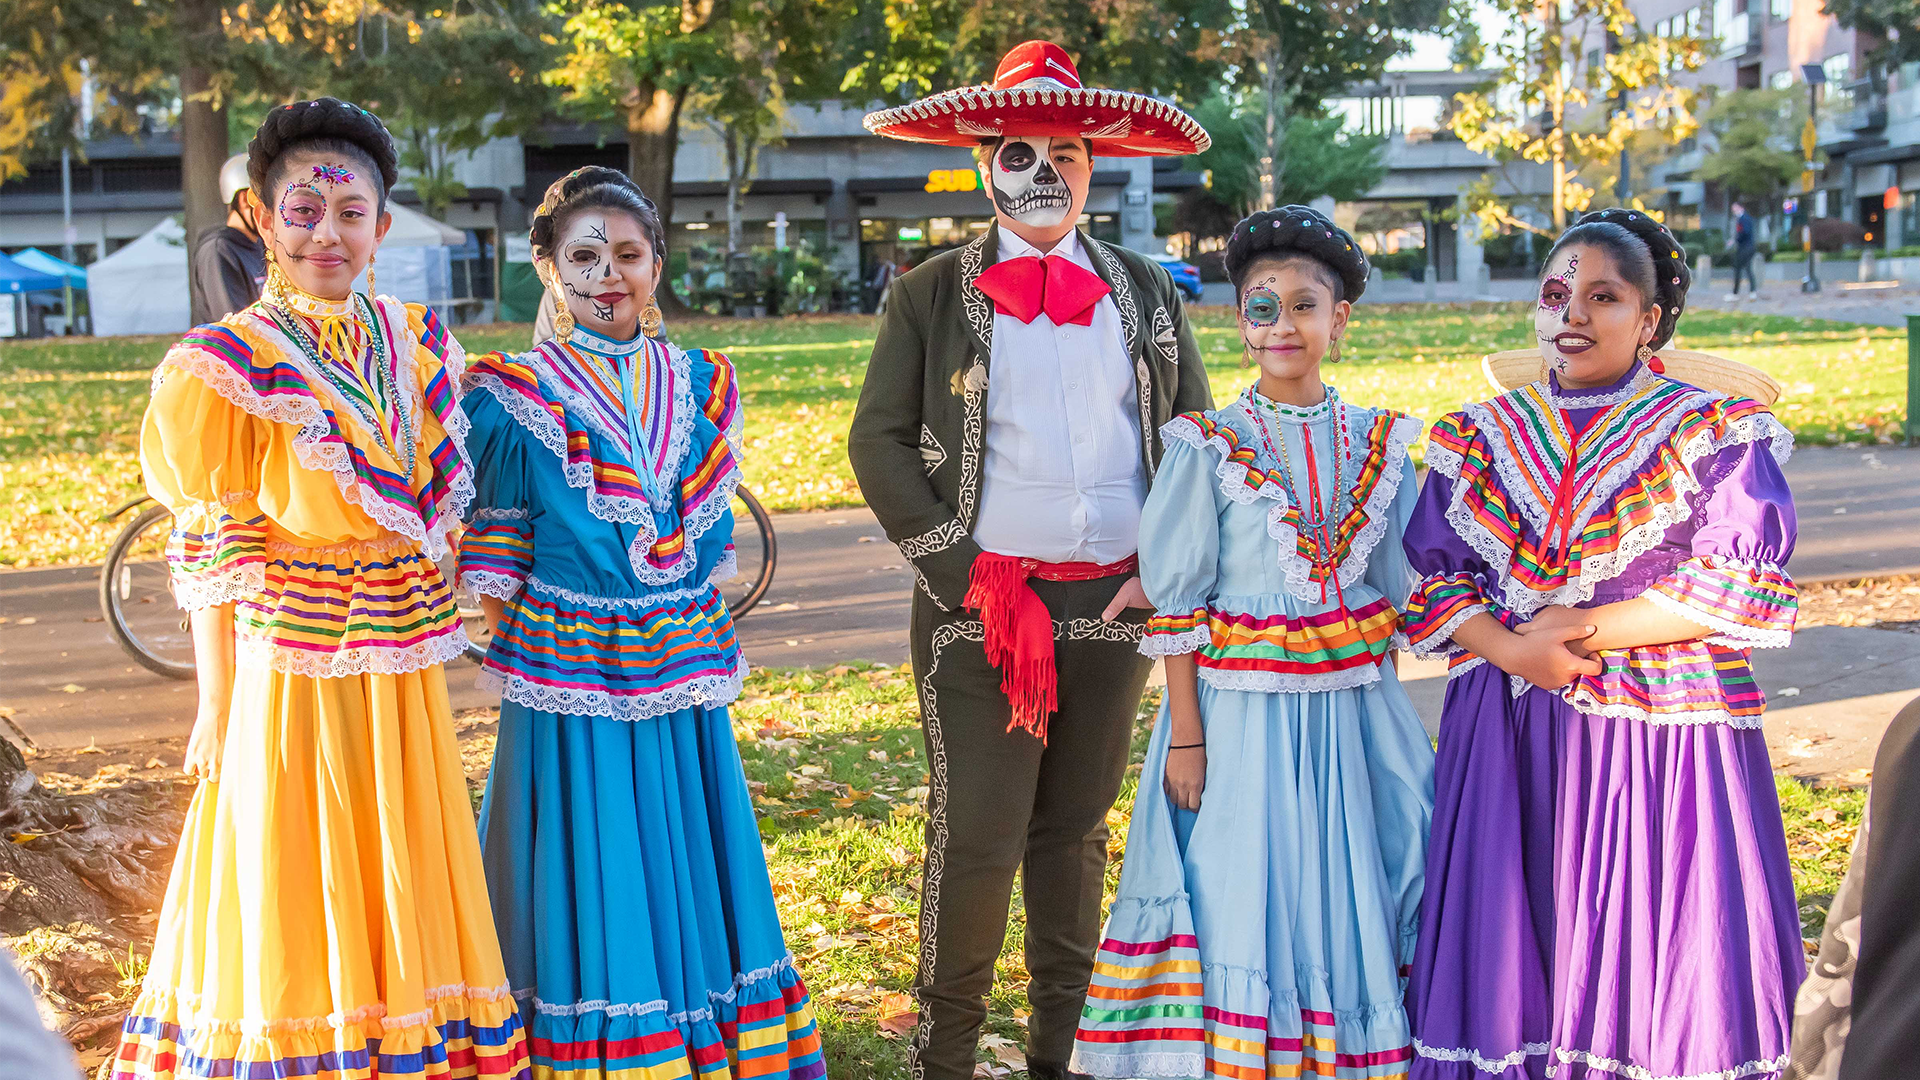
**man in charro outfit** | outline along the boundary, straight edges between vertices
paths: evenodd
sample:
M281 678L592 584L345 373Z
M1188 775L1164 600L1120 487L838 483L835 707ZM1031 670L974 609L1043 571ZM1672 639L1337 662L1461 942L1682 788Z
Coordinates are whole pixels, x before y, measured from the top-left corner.
M997 218L984 235L897 278L890 287L848 446L854 470L878 519L915 568L911 643L931 775L917 991L921 1019L909 1046L915 1080L969 1079L1016 872L1022 870L1030 1006L1028 1059L1035 1080L1064 1076L1097 945L1110 809L1120 789L1150 661L1137 653L1147 603L1134 567L1140 513L1161 448L1157 430L1175 414L1212 406L1202 359L1168 272L1141 254L1094 239L1077 228L1096 156L1191 154L1209 145L1199 125L1175 107L1140 94L1084 88L1067 53L1048 42L1027 42L1006 54L991 86L963 88L865 118L877 135L973 148Z

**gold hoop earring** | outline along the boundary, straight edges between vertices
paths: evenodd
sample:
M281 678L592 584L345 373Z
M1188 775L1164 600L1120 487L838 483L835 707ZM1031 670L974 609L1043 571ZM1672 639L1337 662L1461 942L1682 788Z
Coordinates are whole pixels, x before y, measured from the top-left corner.
M376 256L370 255L366 271L367 283L366 296L371 300L376 295L375 286L375 266Z
M650 297L646 307L639 316L639 329L646 337L653 337L658 334L663 324L663 316L654 298Z

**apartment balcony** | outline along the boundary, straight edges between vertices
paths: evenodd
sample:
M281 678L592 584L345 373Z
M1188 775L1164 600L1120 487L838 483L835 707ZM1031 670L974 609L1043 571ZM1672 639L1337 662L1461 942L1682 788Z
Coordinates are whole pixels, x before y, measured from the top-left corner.
M1885 129L1888 119L1888 100L1884 91L1875 89L1870 80L1858 80L1847 85L1848 105L1834 114L1835 126L1844 131L1859 134L1877 132Z
M1764 23L1750 12L1742 12L1728 17L1719 35L1721 59L1739 61L1758 58L1762 53Z

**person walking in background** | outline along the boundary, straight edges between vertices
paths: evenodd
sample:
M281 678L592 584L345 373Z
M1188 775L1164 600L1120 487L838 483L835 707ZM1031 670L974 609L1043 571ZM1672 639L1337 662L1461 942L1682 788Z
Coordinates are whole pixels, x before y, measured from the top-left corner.
M1179 109L1136 93L1085 88L1066 52L1039 40L1009 51L989 87L967 87L864 119L881 136L973 148L996 220L980 237L893 279L849 437L849 458L876 516L917 572L909 637L931 773L916 990L921 1018L908 1046L913 1080L970 1080L1016 873L1023 873L1031 1077L1054 1080L1065 1074L1098 943L1109 812L1123 785L1133 723L1152 662L1137 652L1148 604L1134 570L1142 503L1161 452L1159 425L1212 402L1201 354L1168 271L1136 252L1096 240L1076 228L1099 155L1179 155L1205 150L1207 135Z
M1123 870L1080 1024L1071 1068L1102 1078L1279 1077L1400 1074L1413 1055L1400 973L1413 959L1432 799L1434 751L1389 659L1415 578L1401 543L1419 485L1407 451L1423 434L1419 418L1348 403L1323 380L1323 359L1337 364L1353 301L1365 290L1370 264L1350 235L1307 206L1259 212L1235 225L1224 258L1239 304L1244 363L1257 366L1257 381L1225 408L1179 416L1161 431L1168 448L1142 515L1139 556L1146 592L1156 605L1140 652L1167 658L1167 695L1148 747Z
M1738 300L1741 281L1744 274L1749 286L1749 299L1757 299L1758 285L1753 267L1757 257L1757 224L1742 202L1736 202L1732 204L1733 223L1732 232L1727 245L1733 252L1733 266L1734 272L1733 291L1725 296L1728 301Z
M873 295L873 310L875 314L884 314L887 292L899 269L890 257L882 254L868 283L869 288Z
M196 326L213 322L244 309L259 298L267 277L266 244L255 229L249 206L250 193L247 154L236 154L225 163L219 175L221 197L229 210L225 224L202 233L195 247L191 318Z

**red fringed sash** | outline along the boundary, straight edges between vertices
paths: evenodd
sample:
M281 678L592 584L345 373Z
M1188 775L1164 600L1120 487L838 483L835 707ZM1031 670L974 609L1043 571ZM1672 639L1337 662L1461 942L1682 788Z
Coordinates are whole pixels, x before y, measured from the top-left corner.
M963 605L980 613L984 631L984 648L988 661L1002 672L1001 688L1012 706L1008 732L1019 726L1046 743L1048 719L1057 708L1057 677L1052 620L1045 604L1027 583L1030 578L1052 581L1086 581L1133 573L1137 567L1136 555L1112 564L1054 563L984 552L972 564L969 589Z

